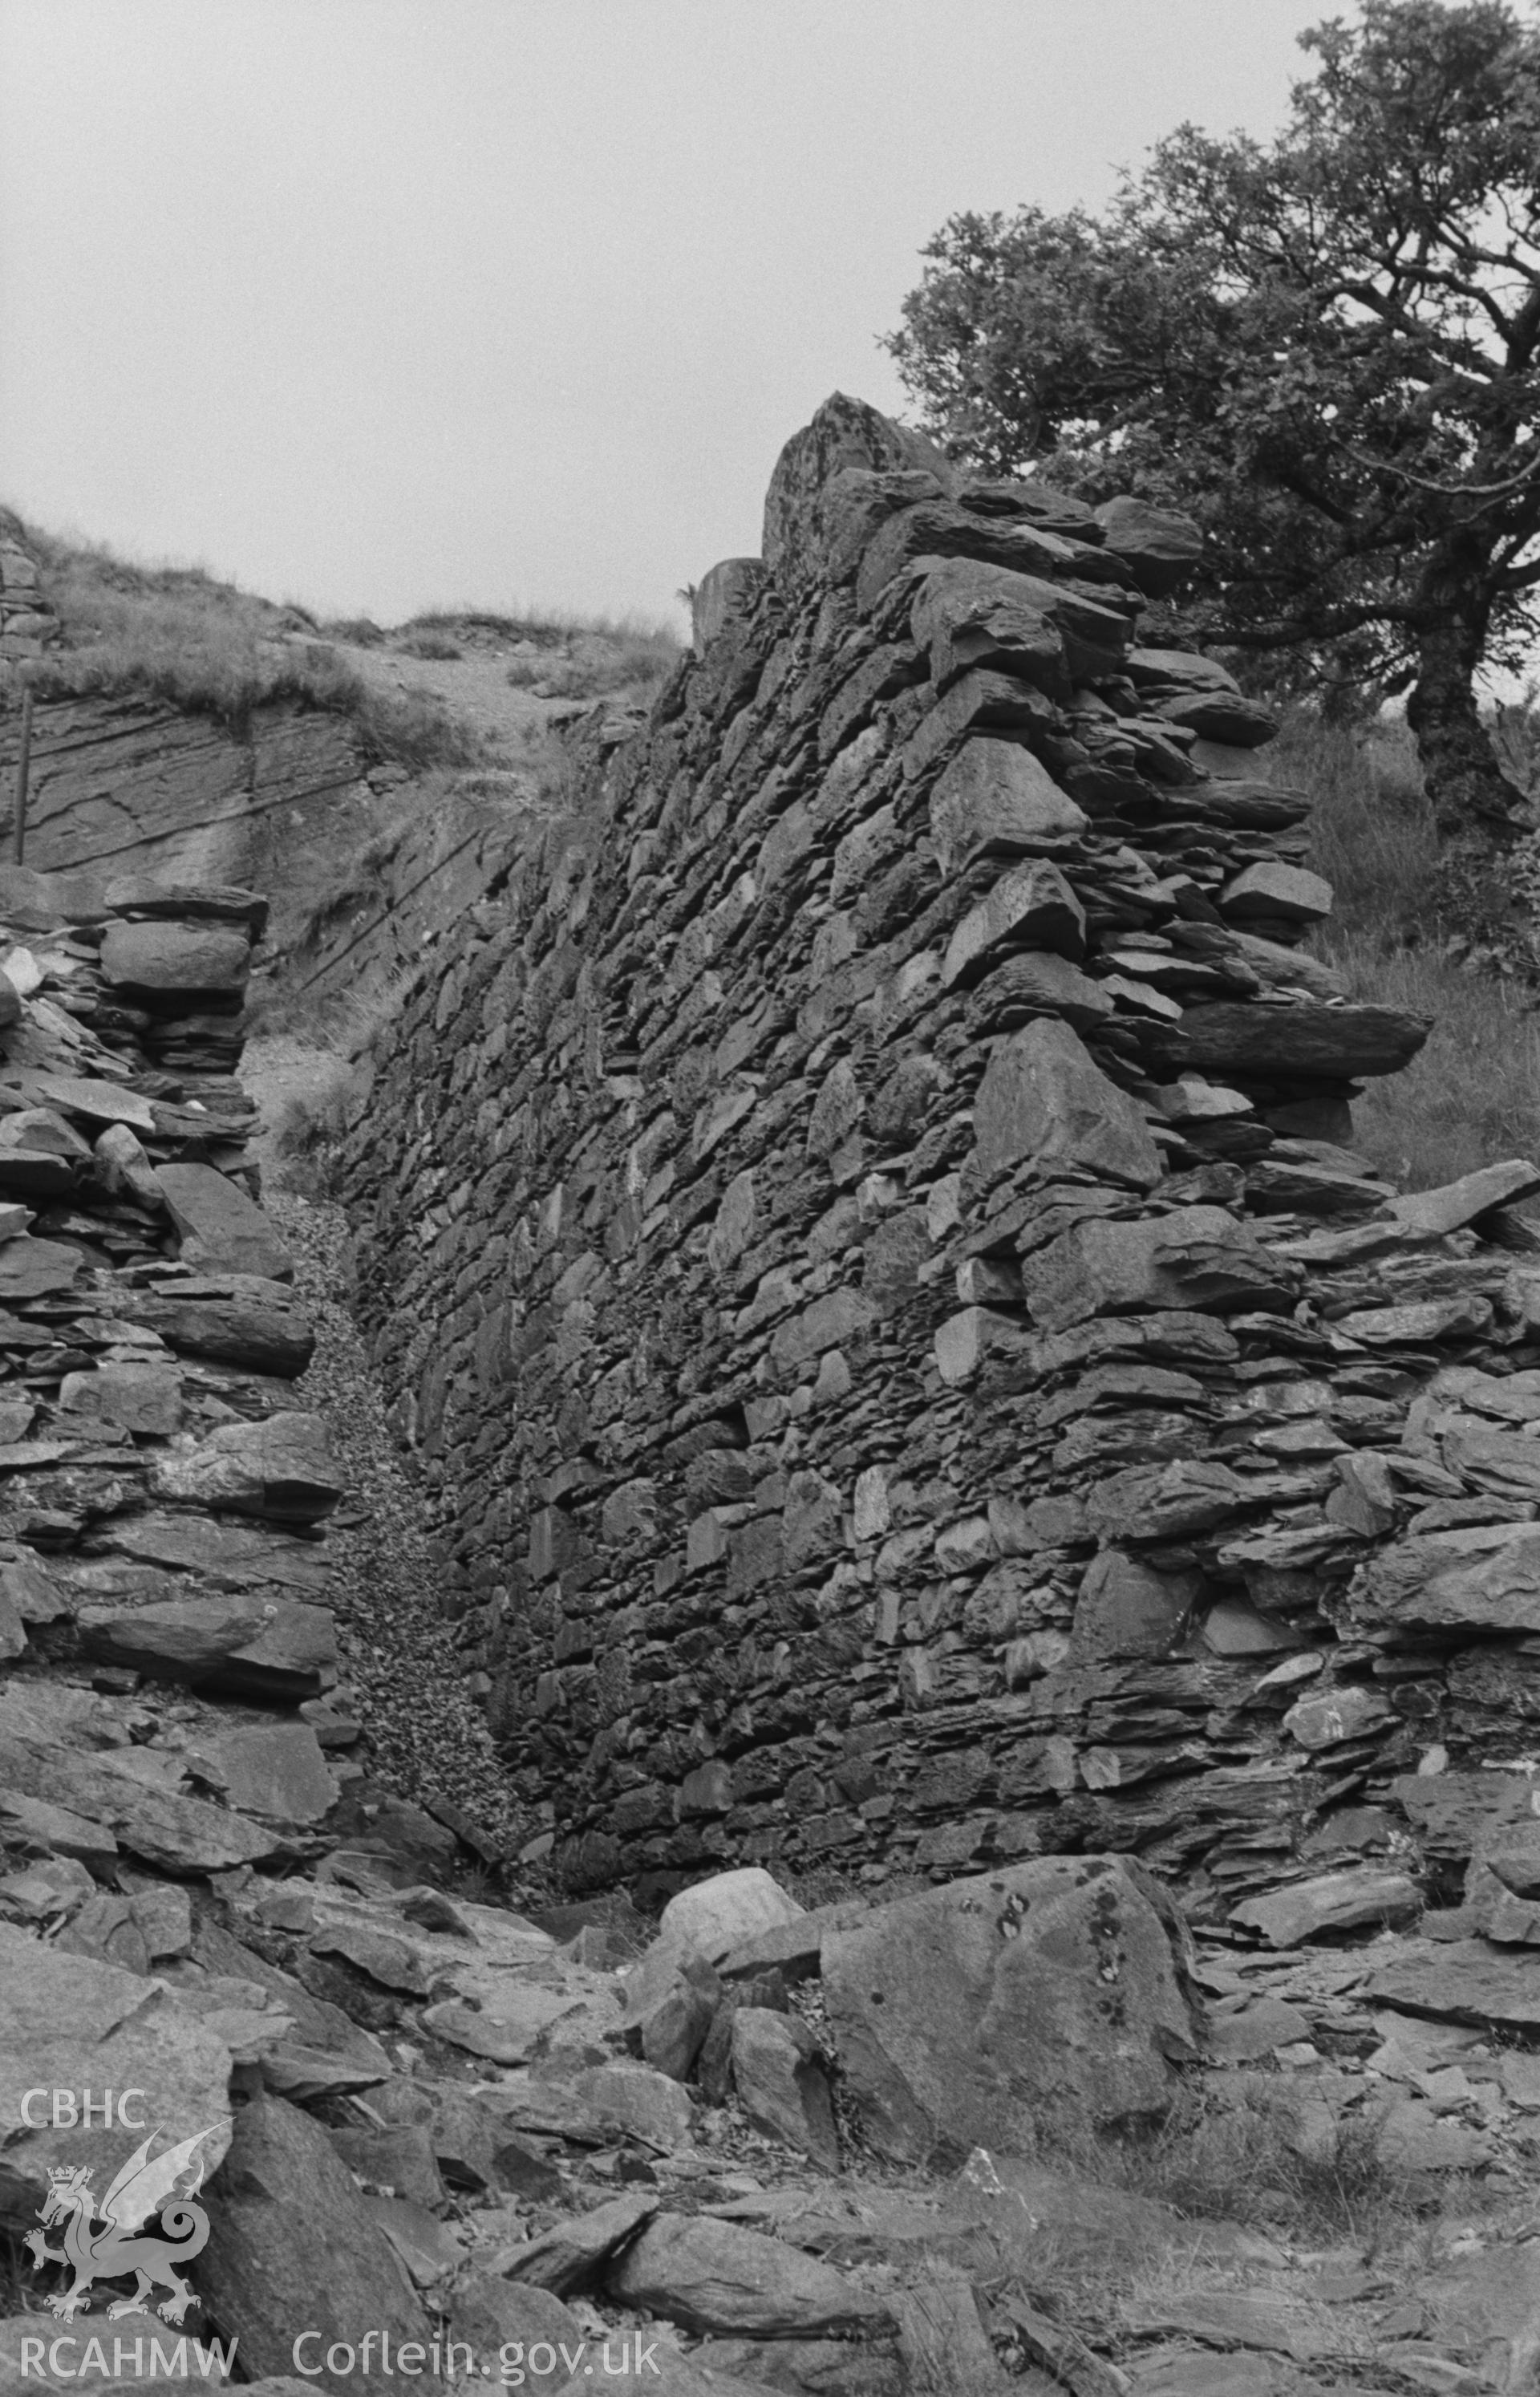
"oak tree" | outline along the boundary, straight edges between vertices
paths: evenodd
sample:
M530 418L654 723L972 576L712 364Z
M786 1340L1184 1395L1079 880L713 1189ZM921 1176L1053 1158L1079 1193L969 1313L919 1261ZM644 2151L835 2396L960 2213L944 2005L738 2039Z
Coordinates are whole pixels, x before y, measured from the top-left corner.
M1208 538L1192 609L1200 636L1253 660L1255 676L1276 683L1404 691L1431 795L1444 824L1508 818L1516 800L1481 723L1476 688L1482 666L1519 667L1535 636L1540 579L1540 30L1503 0L1364 0L1359 22L1330 21L1301 36L1315 70L1294 86L1285 127L1270 142L1181 127L1158 145L1105 213L957 215L935 237L890 347L926 422L955 453L998 474L1035 469L1092 499L1125 489L1197 515Z

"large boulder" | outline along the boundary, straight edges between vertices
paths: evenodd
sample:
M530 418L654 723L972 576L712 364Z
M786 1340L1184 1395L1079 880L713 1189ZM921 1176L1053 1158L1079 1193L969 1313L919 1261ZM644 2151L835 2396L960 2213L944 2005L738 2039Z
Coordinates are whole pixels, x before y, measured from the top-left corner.
M640 2228L656 2214L660 2199L644 2189L618 2197L578 2216L558 2217L529 2242L503 2251L497 2259L497 2270L515 2281L539 2286L562 2297L590 2286L608 2262L636 2237Z
M892 2315L883 2300L787 2243L733 2224L701 2216L658 2214L608 2268L608 2287L620 2300L695 2331L773 2338L872 2334L890 2329Z
M249 972L250 944L243 931L154 920L112 923L103 939L100 955L101 971L107 984L154 1013L184 1014L201 1008L238 1008Z
M53 2168L68 2165L87 2168L99 2197L153 2125L161 2134L157 2152L203 2132L202 2159L208 2172L219 2164L230 2144L230 2050L213 2029L184 2008L167 1987L110 1963L68 1952L0 1922L0 2222L33 2230ZM105 2090L115 2093L113 2122L54 2125L52 2092L81 2093L90 2089L100 2110ZM51 2093L45 2105L35 2097L24 2117L23 2098L39 2089ZM124 2092L141 2092L127 2107L128 2122L118 2120Z
M59 1195L71 1189L92 1157L89 1145L62 1117L50 1108L24 1108L0 1118L0 1188L7 1197L38 1199Z
M1257 1932L1273 1947L1294 1948L1322 1934L1370 1926L1380 1927L1414 1920L1423 1906L1417 1884L1405 1873L1362 1865L1293 1883L1240 1904L1231 1910L1230 1922Z
M749 1938L797 1920L804 1910L761 1867L746 1867L715 1876L676 1894L663 1909L661 1927L666 1937L690 1946L713 1963Z
M895 478L888 478L887 509L879 518L868 501L865 524L857 524L848 507L843 530L854 535L862 552L856 577L857 606L864 612L877 606L883 592L913 561L957 557L978 560L1045 578L1068 573L1079 581L1129 586L1132 579L1127 565L1102 547L1094 516L1086 505L1037 482L971 486L964 504L935 498L908 499ZM856 545L847 541L839 563L844 566Z
M180 1253L183 1262L283 1282L293 1280L294 1263L270 1219L238 1185L210 1165L194 1163L167 1163L157 1168L154 1176L181 1240Z
M1121 1549L1107 1547L1094 1559L1082 1578L1073 1623L1073 1653L1076 1663L1169 1655L1183 1637L1202 1587L1199 1575L1189 1573L1160 1573Z
M1197 2031L1180 1979L1180 1931L1155 1885L1127 1858L1045 1857L962 1880L875 1911L864 1922L828 1935L822 1964L828 2020L846 2085L867 2138L878 2151L901 2163L959 2162L975 2145L1029 2153L1043 2141L1161 2117L1174 2096L1174 2062L1196 2053Z
M1540 1169L1529 1159L1510 1159L1481 1168L1449 1185L1392 1198L1387 1211L1410 1233L1440 1238L1477 1220L1486 1212L1533 1196L1540 1187Z
M156 1124L154 1107L146 1098L115 1083L95 1078L47 1073L22 1076L21 1086L26 1094L41 1105L60 1110L69 1117L84 1118L93 1136L101 1127L127 1126L142 1132L155 1133Z
M1417 2017L1514 2033L1524 2045L1533 2045L1540 2033L1540 1954L1531 1948L1503 1948L1477 1937L1436 1944L1406 1939L1375 1973L1365 1992L1367 1998Z
M1331 916L1333 901L1332 888L1320 876L1278 862L1258 862L1248 866L1223 890L1219 904L1227 920L1240 923L1252 918L1312 925Z
M765 567L773 581L788 591L826 579L834 548L849 549L851 571L860 554L862 530L873 529L893 507L926 496L940 497L952 490L957 475L942 452L922 435L897 424L864 402L836 392L785 445L771 475L765 504L762 547Z
M1262 745L1276 737L1280 723L1277 715L1252 697L1218 690L1201 690L1155 698L1153 703L1155 714L1208 740L1247 748Z
M333 1510L345 1486L331 1450L323 1416L299 1411L220 1425L198 1442L157 1458L151 1476L152 1493L158 1497L256 1515L278 1522L312 1523Z
M247 2105L236 2117L229 2155L209 2195L210 2237L197 2276L206 2307L226 2335L238 2338L245 2367L257 2374L293 2370L298 2360L318 2388L384 2397L394 2384L382 2367L381 2339L387 2333L393 2351L415 2343L421 2369L433 2336L423 2307L407 2283L390 2244L323 2127L282 2100L265 2096ZM325 2367L328 2353L338 2343L350 2348L355 2360L348 2371L336 2376ZM313 2334L297 2358L296 2340ZM362 2346L367 2333L376 2335L367 2353Z
M505 2348L522 2350L518 2365L509 2359L510 2369L521 2369L527 2377L525 2384L541 2397L567 2382L569 2372L556 2351L564 2346L569 2358L588 2354L587 2337L576 2315L553 2293L532 2283L509 2281L490 2272L474 2271L457 2287L450 2302L450 2337L471 2346L471 2373L501 2379L501 2354ZM528 2363L529 2350L539 2347L552 2350L550 2370L535 2370Z

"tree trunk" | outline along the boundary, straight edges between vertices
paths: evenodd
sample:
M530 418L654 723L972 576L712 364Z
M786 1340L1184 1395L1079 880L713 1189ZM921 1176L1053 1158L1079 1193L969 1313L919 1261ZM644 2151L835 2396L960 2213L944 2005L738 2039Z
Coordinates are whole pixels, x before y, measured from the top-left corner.
M1413 732L1438 830L1444 840L1479 831L1487 838L1512 838L1528 826L1523 794L1504 772L1478 709L1473 680L1482 654L1485 609L1478 607L1464 609L1446 604L1439 622L1424 631L1419 641L1418 675L1407 699L1407 720ZM1478 595L1462 594L1469 602Z

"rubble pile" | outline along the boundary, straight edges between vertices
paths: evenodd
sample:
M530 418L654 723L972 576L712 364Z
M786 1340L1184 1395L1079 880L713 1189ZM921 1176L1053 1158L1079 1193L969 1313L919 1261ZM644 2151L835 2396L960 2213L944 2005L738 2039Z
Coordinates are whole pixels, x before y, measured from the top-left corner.
M189 1775L170 1730L156 1771L124 1768L124 1754L143 1760L191 1700L135 1697L141 1681L310 1710L314 1727L272 1734L296 1772L324 1774L317 1740L357 1736L328 1697L339 1676L320 1525L342 1494L321 1421L292 1399L315 1343L291 1290L292 1262L258 1202L244 1144L254 1111L227 1069L239 1054L242 997L263 907L249 892L124 881L109 887L9 867L0 870L0 1632L7 1734L0 1764L0 1842L22 1848L61 1828L65 1853L98 1866L119 1851L170 1871L220 1869L253 1852L249 1827L181 1794ZM261 1739L241 1769L256 1774Z
M439 1826L408 1809L379 1810L367 1832L300 1756L301 1727L150 1732L155 1695L93 1693L57 1675L6 1689L74 1746L83 1803L126 1756L161 1801L247 1835L240 1863L184 1852L157 1874L130 1833L114 1857L40 1837L0 1881L0 2219L29 2260L21 2310L0 2319L0 2388L79 2378L126 2389L236 2373L278 2397L306 2385L382 2393L396 2377L575 2391L600 2377L676 2397L938 2397L1064 2386L1083 2397L1522 2385L1537 2297L1533 2245L1504 2223L1532 2180L1540 2091L1533 2057L1384 1994L1415 1944L1384 1932L1365 1948L1279 1955L1223 1994L1160 1886L1122 1859L1038 1859L884 1905L858 1899L807 1911L757 1867L688 1886L651 1926L623 1898L583 1901L526 1917L444 1887L450 1860ZM1244 2186L1236 2213L1185 2211L1123 2185L1118 2163L1197 2082L1206 2106L1329 2174L1353 2124L1392 2177L1434 2203L1444 2175L1486 2209L1417 2234L1426 2263L1414 2290L1351 2234L1322 2246L1286 2189ZM135 2246L162 2264L157 2285L124 2290L139 2268L108 2255L79 2291L47 2206L61 2169L103 2190L148 2148L173 2164L195 2150L208 2237L170 2283L187 2210ZM1371 2054L1325 2065L1306 2034L1340 2033L1353 2008ZM153 2130L101 2118L103 2088L136 2091ZM170 1795L177 1758L209 1798ZM69 2121L70 2093L91 2088L96 2118ZM37 2092L67 2093L62 2122Z

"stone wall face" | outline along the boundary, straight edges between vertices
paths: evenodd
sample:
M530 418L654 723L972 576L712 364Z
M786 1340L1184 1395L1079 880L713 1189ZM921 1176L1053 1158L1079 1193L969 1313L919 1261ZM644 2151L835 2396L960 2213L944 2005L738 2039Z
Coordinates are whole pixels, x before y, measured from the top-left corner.
M1302 864L1307 799L1265 778L1269 717L1210 662L1139 632L1193 556L1191 528L1123 502L1095 515L1038 485L967 484L919 438L838 397L786 449L770 487L762 571L740 560L707 603L699 648L641 727L596 713L580 740L580 804L422 963L346 1153L368 1324L456 1572L463 1651L526 1794L554 1800L556 1863L573 1886L690 1879L718 1860L951 1871L1041 1852L1138 1850L1208 1922L1335 1855L1427 1845L1436 1884L1444 1818L1540 1709L1540 1266L1511 1202L1540 1185L1523 1165L1402 1203L1346 1146L1357 1078L1404 1065L1426 1026L1352 1001L1298 944L1331 899Z
M59 634L58 617L43 588L35 560L22 544L20 527L8 512L0 511L0 661L24 661L39 657Z

